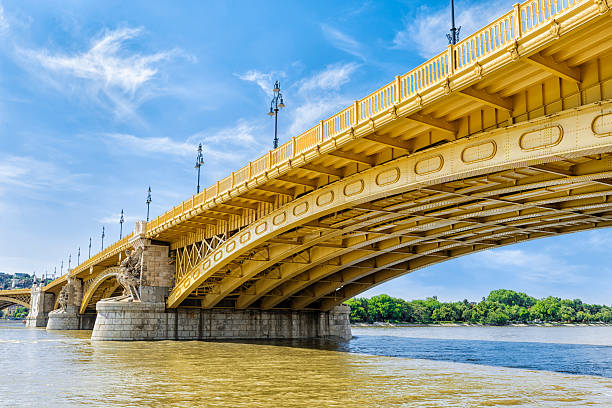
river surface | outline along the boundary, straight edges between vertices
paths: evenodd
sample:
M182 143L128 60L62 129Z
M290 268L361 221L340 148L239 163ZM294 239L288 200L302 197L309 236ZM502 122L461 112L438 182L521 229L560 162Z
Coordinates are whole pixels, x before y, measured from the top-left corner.
M534 407L591 406L612 407L612 327L453 327L353 328L354 339L345 343L314 341L246 343L242 342L90 342L90 332L47 332L43 329L27 329L16 323L0 321L0 407L381 407L474 407L513 406Z

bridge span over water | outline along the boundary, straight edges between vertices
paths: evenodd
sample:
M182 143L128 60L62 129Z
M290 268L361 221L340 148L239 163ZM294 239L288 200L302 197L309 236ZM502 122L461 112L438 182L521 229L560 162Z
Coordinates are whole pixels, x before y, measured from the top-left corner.
M346 310L338 307L343 301L388 280L434 264L479 251L544 237L612 226L612 0L529 0L517 5L489 25L337 113L147 223L137 223L135 232L101 251L49 285L34 290L54 298L53 307L62 309L51 316L98 313L94 338L193 338L346 335ZM120 262L134 249L140 250L140 301L101 301L122 294ZM129 319L144 319L137 335L127 329ZM67 301L58 302L62 290ZM0 293L0 302L11 296Z

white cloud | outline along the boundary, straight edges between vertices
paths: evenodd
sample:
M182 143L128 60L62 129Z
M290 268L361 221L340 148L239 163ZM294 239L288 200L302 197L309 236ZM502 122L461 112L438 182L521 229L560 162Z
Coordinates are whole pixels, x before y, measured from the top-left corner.
M239 79L257 84L267 95L272 95L272 90L274 86L274 82L280 78L285 77L285 72L275 71L268 73L261 72L256 70L250 70L243 74L235 74Z
M330 42L334 47L359 58L365 60L365 58L362 45L358 41L346 34L328 25L322 24L321 28L325 36Z
M10 26L5 16L4 11L2 4L0 4L0 33L1 33L8 30Z
M122 28L114 30L105 30L100 37L92 40L89 50L72 54L53 53L48 50L20 50L24 56L39 63L45 70L38 73L58 89L64 91L74 91L80 95L85 95L112 111L118 116L133 116L135 108L144 101L156 95L151 84L158 76L161 63L183 53L176 49L143 55L128 48L128 43L143 33L141 28Z
M302 104L296 107L292 113L292 121L289 127L289 135L296 136L317 124L322 119L324 119L349 105L352 99L342 96L332 95L330 96L323 96L317 99L307 100Z
M96 221L100 223L101 224L112 224L119 223L120 218L122 213L118 212L120 213L115 213L101 218ZM124 214L124 219L125 223L128 223L137 221L142 220L142 216L129 216ZM127 231L127 227L124 226L124 231Z
M422 57L430 58L446 49L448 41L445 35L450 31L450 7L438 10L432 10L427 4L418 8L415 15L406 20L404 29L396 33L393 42L394 48L413 50L417 50ZM495 0L491 2L475 2L471 0L463 3L455 9L457 26L461 26L460 39L465 38L511 9L514 1L504 0Z
M7 187L15 188L36 189L51 189L55 190L78 189L81 187L79 181L85 174L72 174L51 162L43 161L35 158L20 156L5 156L0 159L0 190Z
M346 64L336 64L328 66L325 70L303 81L300 86L300 92L307 92L315 90L338 90L343 85L349 81L352 74L359 66L357 63L348 63Z
M171 156L181 158L195 158L198 144L202 143L206 162L215 162L215 171L228 173L237 169L230 166L235 165L243 165L245 160L255 158L257 153L261 153L262 147L257 141L256 134L258 127L241 119L235 126L214 131L201 131L189 137L184 141L177 141L167 137L139 137L131 134L115 133L104 134L105 141L112 151L124 154L144 156L158 155L167 157Z
M525 280L555 282L560 283L577 282L581 280L580 274L586 270L586 266L569 263L558 254L550 254L543 251L529 251L521 249L495 249L487 251L481 252L475 254L470 257L468 262L480 269L485 270L503 270L501 271L513 270L517 271L517 278Z
M197 145L185 142L178 142L166 137L139 137L129 134L115 133L105 134L106 138L105 142L115 151L139 155L161 154L175 156L186 156L193 155Z
M335 64L327 66L324 70L302 80L297 83L298 89L294 96L298 99L294 104L295 108L291 110L291 123L289 126L289 134L294 137L315 125L318 121L336 113L350 104L353 99L340 93L342 86L350 82L352 74L358 69L360 65L353 62L344 64Z

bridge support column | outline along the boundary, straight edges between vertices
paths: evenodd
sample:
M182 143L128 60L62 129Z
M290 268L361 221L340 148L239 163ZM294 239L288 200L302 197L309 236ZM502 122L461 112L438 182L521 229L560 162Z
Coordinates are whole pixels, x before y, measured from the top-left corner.
M169 248L166 244L145 239L146 223L138 221L131 243L135 249L142 248L141 271L140 300L103 300L96 303L97 316L91 340L207 340L333 338L347 339L351 337L349 318L350 309L346 306L337 307L328 312L304 311L279 311L208 309L166 309L166 298L170 289L174 284L175 267L169 257Z
M83 296L82 283L80 279L74 278L68 278L68 281L59 294L60 309L50 312L47 325L47 330L74 330L91 329L94 321L94 316L80 315L79 311Z
M30 310L26 318L26 327L46 327L49 313L54 308L55 295L52 293L43 292L43 284L34 284L31 290L30 306Z
M225 340L248 339L291 339L324 338L348 340L352 337L349 320L349 309L346 305L337 307L328 312L304 311L219 310L183 309L165 310L165 303L121 302L101 301L96 304L98 313L95 328L92 334L92 340L118 340L122 341L141 340Z

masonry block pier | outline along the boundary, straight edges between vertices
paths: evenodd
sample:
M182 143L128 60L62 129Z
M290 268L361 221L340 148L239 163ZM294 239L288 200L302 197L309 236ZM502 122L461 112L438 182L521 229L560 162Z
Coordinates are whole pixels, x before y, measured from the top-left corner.
M28 316L26 318L26 327L46 327L47 325L49 314L54 308L55 297L53 293L45 292L42 284L34 284L30 293L30 308Z
M138 302L126 303L101 301L96 305L98 313L91 340L221 340L244 339L288 339L321 338L350 339L351 335L349 320L349 306L338 306L328 312L306 311L269 311L253 310L237 311L218 309L209 310L197 309L178 309L165 311L165 303L146 303Z

